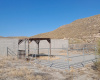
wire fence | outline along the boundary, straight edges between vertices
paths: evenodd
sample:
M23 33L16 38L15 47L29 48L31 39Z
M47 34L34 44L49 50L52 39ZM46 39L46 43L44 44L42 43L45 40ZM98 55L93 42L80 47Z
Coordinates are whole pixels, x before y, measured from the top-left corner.
M73 48L51 48L51 53L52 53L50 56L50 52L49 48L40 48L39 54L37 54L38 49L31 49L34 50L34 54L33 52L31 56L32 57L34 58L34 62L42 65L54 68L62 69L66 69L70 70L70 66L71 68L72 66L76 68L81 67L83 67L87 64L91 62L93 62L97 60L97 56L96 52L97 54L97 49L95 45L93 46L90 45L90 48L89 45L85 46L84 47L79 49L79 46L77 49Z
M97 49L96 45L90 44L79 45L81 44L78 45L76 44L72 44L67 48L64 47L60 48L51 48L51 56L50 53L50 48L39 48L39 55L38 52L38 48L34 49L36 48L30 48L29 51L29 55L28 54L28 48L25 48L27 49L23 51L28 55L25 56L29 56L29 58L35 62L35 63L39 64L53 68L62 69L66 69L70 70L71 67L76 67L74 68L83 67L87 64L95 61L96 61L98 57L97 54ZM14 50L12 50L7 47L7 55L13 55L11 54L15 55L13 51Z

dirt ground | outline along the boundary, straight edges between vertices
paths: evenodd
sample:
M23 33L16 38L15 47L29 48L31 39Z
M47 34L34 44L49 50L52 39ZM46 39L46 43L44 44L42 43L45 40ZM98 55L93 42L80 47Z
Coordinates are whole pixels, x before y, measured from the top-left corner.
M0 80L100 80L99 78L100 78L98 74L99 74L99 72L95 70L92 70L94 69L90 66L92 65L87 65L83 68L75 69L72 67L71 67L70 71L66 70L59 70L48 67L34 63L33 59L32 61L27 61L24 59L25 60L18 59L15 57L2 57L1 55L0 60Z

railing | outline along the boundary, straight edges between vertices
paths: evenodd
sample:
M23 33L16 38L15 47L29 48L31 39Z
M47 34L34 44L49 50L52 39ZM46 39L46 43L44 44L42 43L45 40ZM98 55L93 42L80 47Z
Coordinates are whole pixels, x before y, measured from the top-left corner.
M7 56L17 56L14 51L13 51L9 48L7 46Z
M71 66L77 65L79 64L82 65L84 67L85 63L87 63L87 62L92 61L93 62L97 60L96 53L97 53L97 48L95 46L94 49L92 50L93 52L91 53L91 52L88 52L88 49L85 47L83 49L75 49L76 51L80 51L82 53L81 55L79 54L78 55L72 55L71 57L69 52L71 51L70 49L62 49L62 48L51 48L51 50L56 50L56 49L59 49L60 50L61 49L61 50L66 50L66 56L65 55L60 55L58 54L58 55L54 55L52 51L51 52L54 56L62 56L62 57L66 57L67 61L62 61L62 62L60 60L56 60L56 62L55 61L50 61L49 58L50 56L49 48L40 48L40 50L42 50L45 49L48 50L47 54L48 54L48 61L43 61L43 60L40 60L40 62L36 62L42 64L44 63L44 65L48 65L49 67L52 67L54 65L55 66L55 64L59 64L59 65L56 66L56 67L61 66L62 63L64 64L62 65L63 67L66 67L67 66L67 69L70 69ZM79 62L77 61L77 62L71 63L71 61L68 60L71 59L73 60L73 58L79 58L82 57L80 62L80 61ZM91 58L87 59L87 56L89 57L89 55L91 56L91 55L93 55L93 57L91 57ZM35 56L35 60L37 60L38 61L38 59L36 58L36 56ZM38 49L33 49L36 50L36 52L37 52ZM38 55L36 53L34 55ZM72 52L74 49L72 49ZM59 64L60 62L61 64ZM87 53L86 52L87 51ZM56 63L56 62L58 62ZM64 66L63 66L64 65Z
M38 63L39 64L48 65L50 67L59 67L59 68L63 67L69 69L71 68L69 67L76 65L80 65L84 67L84 65L90 61L94 62L95 61L97 60L97 55L96 57L97 49L95 46L96 45L87 45L89 46L85 46L81 47L81 48L76 46L75 48L69 48L71 47L67 48L62 48L64 47L60 48L51 48L51 55L56 56L57 56L62 59L58 60L60 59L52 61L50 59L50 48L39 48L40 51L40 54L38 54L38 47L37 49L31 48L30 47L29 52L27 47L25 51L27 53L25 54L30 54L31 52L32 56L30 57L34 58L34 62ZM44 55L46 55L48 58L48 60L41 60L38 58L37 57L42 55L43 56ZM81 52L81 54L71 55L69 54L74 54L71 52L76 51ZM61 55L61 53L57 51L61 51L59 50L63 50L66 52L63 52L67 55ZM45 53L43 55L41 53ZM72 59L72 61L69 60ZM8 50L10 49L6 49ZM6 51L8 52L10 51Z

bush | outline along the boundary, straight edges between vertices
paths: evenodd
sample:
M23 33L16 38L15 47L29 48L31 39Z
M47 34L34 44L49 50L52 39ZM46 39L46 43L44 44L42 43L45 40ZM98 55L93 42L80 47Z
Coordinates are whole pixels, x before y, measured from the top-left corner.
M98 53L100 56L100 39L98 42Z
M95 65L98 71L100 71L100 57L99 57L97 61L96 63L95 61ZM100 40L98 42L98 56L100 56Z

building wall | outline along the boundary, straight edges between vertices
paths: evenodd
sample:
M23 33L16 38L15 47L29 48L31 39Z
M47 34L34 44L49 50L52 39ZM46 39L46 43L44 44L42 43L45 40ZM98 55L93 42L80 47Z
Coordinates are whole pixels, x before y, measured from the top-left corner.
M12 50L15 54L17 54L18 48L18 39L4 38L0 38L0 54L3 55L7 55L7 47ZM67 48L68 46L68 40L58 39L52 39L51 42L51 48ZM32 41L30 44L30 53L36 53L37 51L33 49L37 49L37 45L35 41ZM49 48L49 43L45 40L41 40L39 46L40 44L40 48ZM25 50L25 42L22 42L19 47L19 50ZM40 52L46 51L47 52L49 51L46 49L40 49ZM28 52L28 44L26 41L26 52Z
M0 38L0 54L3 55L7 55L7 47L15 52L15 54L17 54L18 46L18 39L14 39L6 38Z

